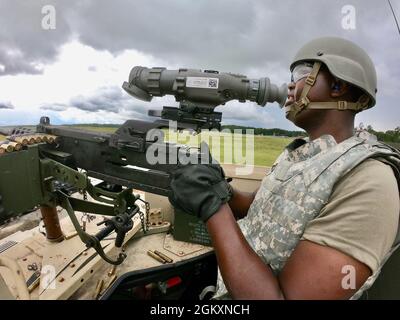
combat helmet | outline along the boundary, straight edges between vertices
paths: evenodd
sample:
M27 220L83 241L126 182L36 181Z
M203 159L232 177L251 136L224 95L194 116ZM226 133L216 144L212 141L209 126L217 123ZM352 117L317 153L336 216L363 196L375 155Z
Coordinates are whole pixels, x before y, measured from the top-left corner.
M354 43L345 39L334 37L321 37L313 40L304 45L296 54L290 66L292 72L296 65L303 62L312 62L312 69L305 82L304 87L299 100L289 106L289 111L294 111L295 115L304 109L326 109L353 110L357 112L373 107L376 103L377 81L376 71L372 60L364 50ZM342 80L362 90L363 94L360 97L357 102L342 101L332 102L310 102L307 96L308 92L314 84L322 64L326 65L332 75L338 79Z

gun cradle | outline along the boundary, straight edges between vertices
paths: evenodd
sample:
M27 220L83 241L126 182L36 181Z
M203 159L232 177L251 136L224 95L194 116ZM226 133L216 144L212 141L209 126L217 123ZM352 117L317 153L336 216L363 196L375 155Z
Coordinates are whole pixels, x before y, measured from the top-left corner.
M30 211L41 205L55 206L60 205L69 212L62 210L60 223L66 239L59 243L51 242L40 234L38 228L25 232L25 239L13 239L14 235L0 241L0 246L8 247L0 255L9 257L17 264L20 271L8 269L0 266L0 274L14 297L27 298L19 292L14 279L22 277L29 289L29 299L43 299L92 298L95 290L96 296L107 297L112 287L132 272L144 272L158 266L158 262L145 253L150 250L157 250L173 258L171 268L188 262L194 266L212 251L210 247L178 241L166 232L170 229L174 216L173 209L165 197L169 191L169 172L175 168L177 164L148 164L145 153L150 146L159 145L166 154L167 159L171 154L177 159L179 154L187 154L189 147L166 143L153 139L147 135L149 130L158 128L158 124L140 123L136 121L128 121L114 134L103 134L43 123L38 126L37 134L56 137L52 142L43 142L25 145L18 151L4 153L0 155L0 220L5 221ZM161 211L155 210L149 221L149 230L144 234L142 230L143 224L138 215L133 216L133 227L126 234L123 242L127 259L117 267L117 279L105 259L90 247L92 234L99 234L99 227L89 221L85 225L87 233L83 235L79 221L83 212L115 217L133 206L136 200L133 189L146 192L146 198L151 199L151 208L162 207ZM104 233L105 237L100 243L105 255L114 255L122 252L120 248L116 248L114 240L116 233ZM70 189L71 193L80 190L86 190L91 197L89 201L68 196L64 189ZM91 184L89 177L99 179L104 182L95 186ZM53 266L55 271L52 278L48 276L46 266ZM64 184L62 190L55 186L55 182ZM32 269L32 265L39 265L41 272ZM87 174L79 173L78 168L86 170ZM185 228L182 221L178 222L179 228ZM188 236L181 233L182 238Z
M59 243L50 243L39 232L39 228L15 234L0 241L0 245L14 241L16 244L0 254L13 257L23 271L26 282L35 273L26 268L35 262L42 271L38 285L29 294L29 299L94 299L97 284L102 280L104 284L99 293L98 298L108 299L119 286L136 274L145 276L151 273L160 277L164 277L164 270L175 270L180 277L184 276L184 271L192 264L197 266L209 259L213 249L207 246L174 240L171 234L167 233L173 220L174 211L166 198L154 194L137 192L148 201L153 209L149 217L150 228L146 235L143 235L140 229L140 222L137 216L132 230L127 234L124 245L127 258L122 264L113 268L96 254L93 258L94 250L87 248L75 234L75 230L70 220L66 215L65 210L60 210L60 223L65 235L69 239ZM171 264L164 265L151 258L145 253L149 250L157 250L165 253L175 261ZM15 298L17 294L12 272L0 266L0 279L3 278ZM236 179L237 186L251 189L255 188L263 174L264 170L254 179ZM113 255L116 250L113 239L116 235L112 234L101 242L107 254ZM87 231L92 234L98 231L97 222L101 221L102 216L97 215L95 220L87 223ZM43 268L44 265L56 265L56 276L51 279L49 269ZM225 171L232 176L232 168L224 166ZM80 220L82 214L78 212L76 217ZM47 289L42 288L47 284Z
M0 204L0 223L25 212L29 212L39 204L45 202L43 193L41 187L40 164L39 152L37 146L28 146L27 148L16 152L11 152L0 156L0 195L1 199Z

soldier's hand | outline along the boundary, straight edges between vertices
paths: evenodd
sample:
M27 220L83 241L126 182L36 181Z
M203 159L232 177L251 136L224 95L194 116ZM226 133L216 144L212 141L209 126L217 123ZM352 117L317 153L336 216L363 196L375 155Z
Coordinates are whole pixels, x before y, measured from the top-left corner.
M190 214L198 216L205 222L214 214L218 211L221 205L229 201L231 197L231 189L228 183L225 179L225 175L222 167L218 164L190 164L177 168L171 175L171 181L170 186L172 190L169 199L172 205Z

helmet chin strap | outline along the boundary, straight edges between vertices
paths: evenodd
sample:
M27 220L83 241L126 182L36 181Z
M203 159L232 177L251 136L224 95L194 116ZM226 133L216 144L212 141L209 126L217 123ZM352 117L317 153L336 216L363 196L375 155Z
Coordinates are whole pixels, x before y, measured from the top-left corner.
M358 112L367 108L368 107L369 97L363 94L357 102L340 101L332 102L311 102L307 96L310 90L315 83L316 79L321 67L321 62L315 61L311 73L307 77L301 94L299 100L294 102L292 105L287 108L286 112L286 116L289 120L293 121L296 116L305 109L320 109L325 110L329 109L344 110L353 110Z

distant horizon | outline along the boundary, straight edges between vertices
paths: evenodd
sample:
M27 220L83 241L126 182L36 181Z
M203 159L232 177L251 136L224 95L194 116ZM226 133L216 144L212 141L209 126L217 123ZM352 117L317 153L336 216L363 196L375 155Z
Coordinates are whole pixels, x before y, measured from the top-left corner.
M87 122L83 123L57 123L49 122L53 125L68 126L91 126L114 127L119 127L123 125L125 121L134 119L127 119L120 123L91 123ZM221 124L221 127L227 126L231 126L247 128L251 129L280 130L290 132L307 132L299 128L291 130L283 128L275 127L256 127L243 125L231 124ZM0 125L0 128L26 127L34 127L38 125L39 121L34 124L20 124L4 125ZM393 131L400 126L382 131L383 130L377 130L372 126L373 130L378 132L382 132ZM370 125L365 123L364 128L368 128L366 127ZM360 124L354 126L355 129L362 123L358 123ZM150 120L146 122L151 122Z

